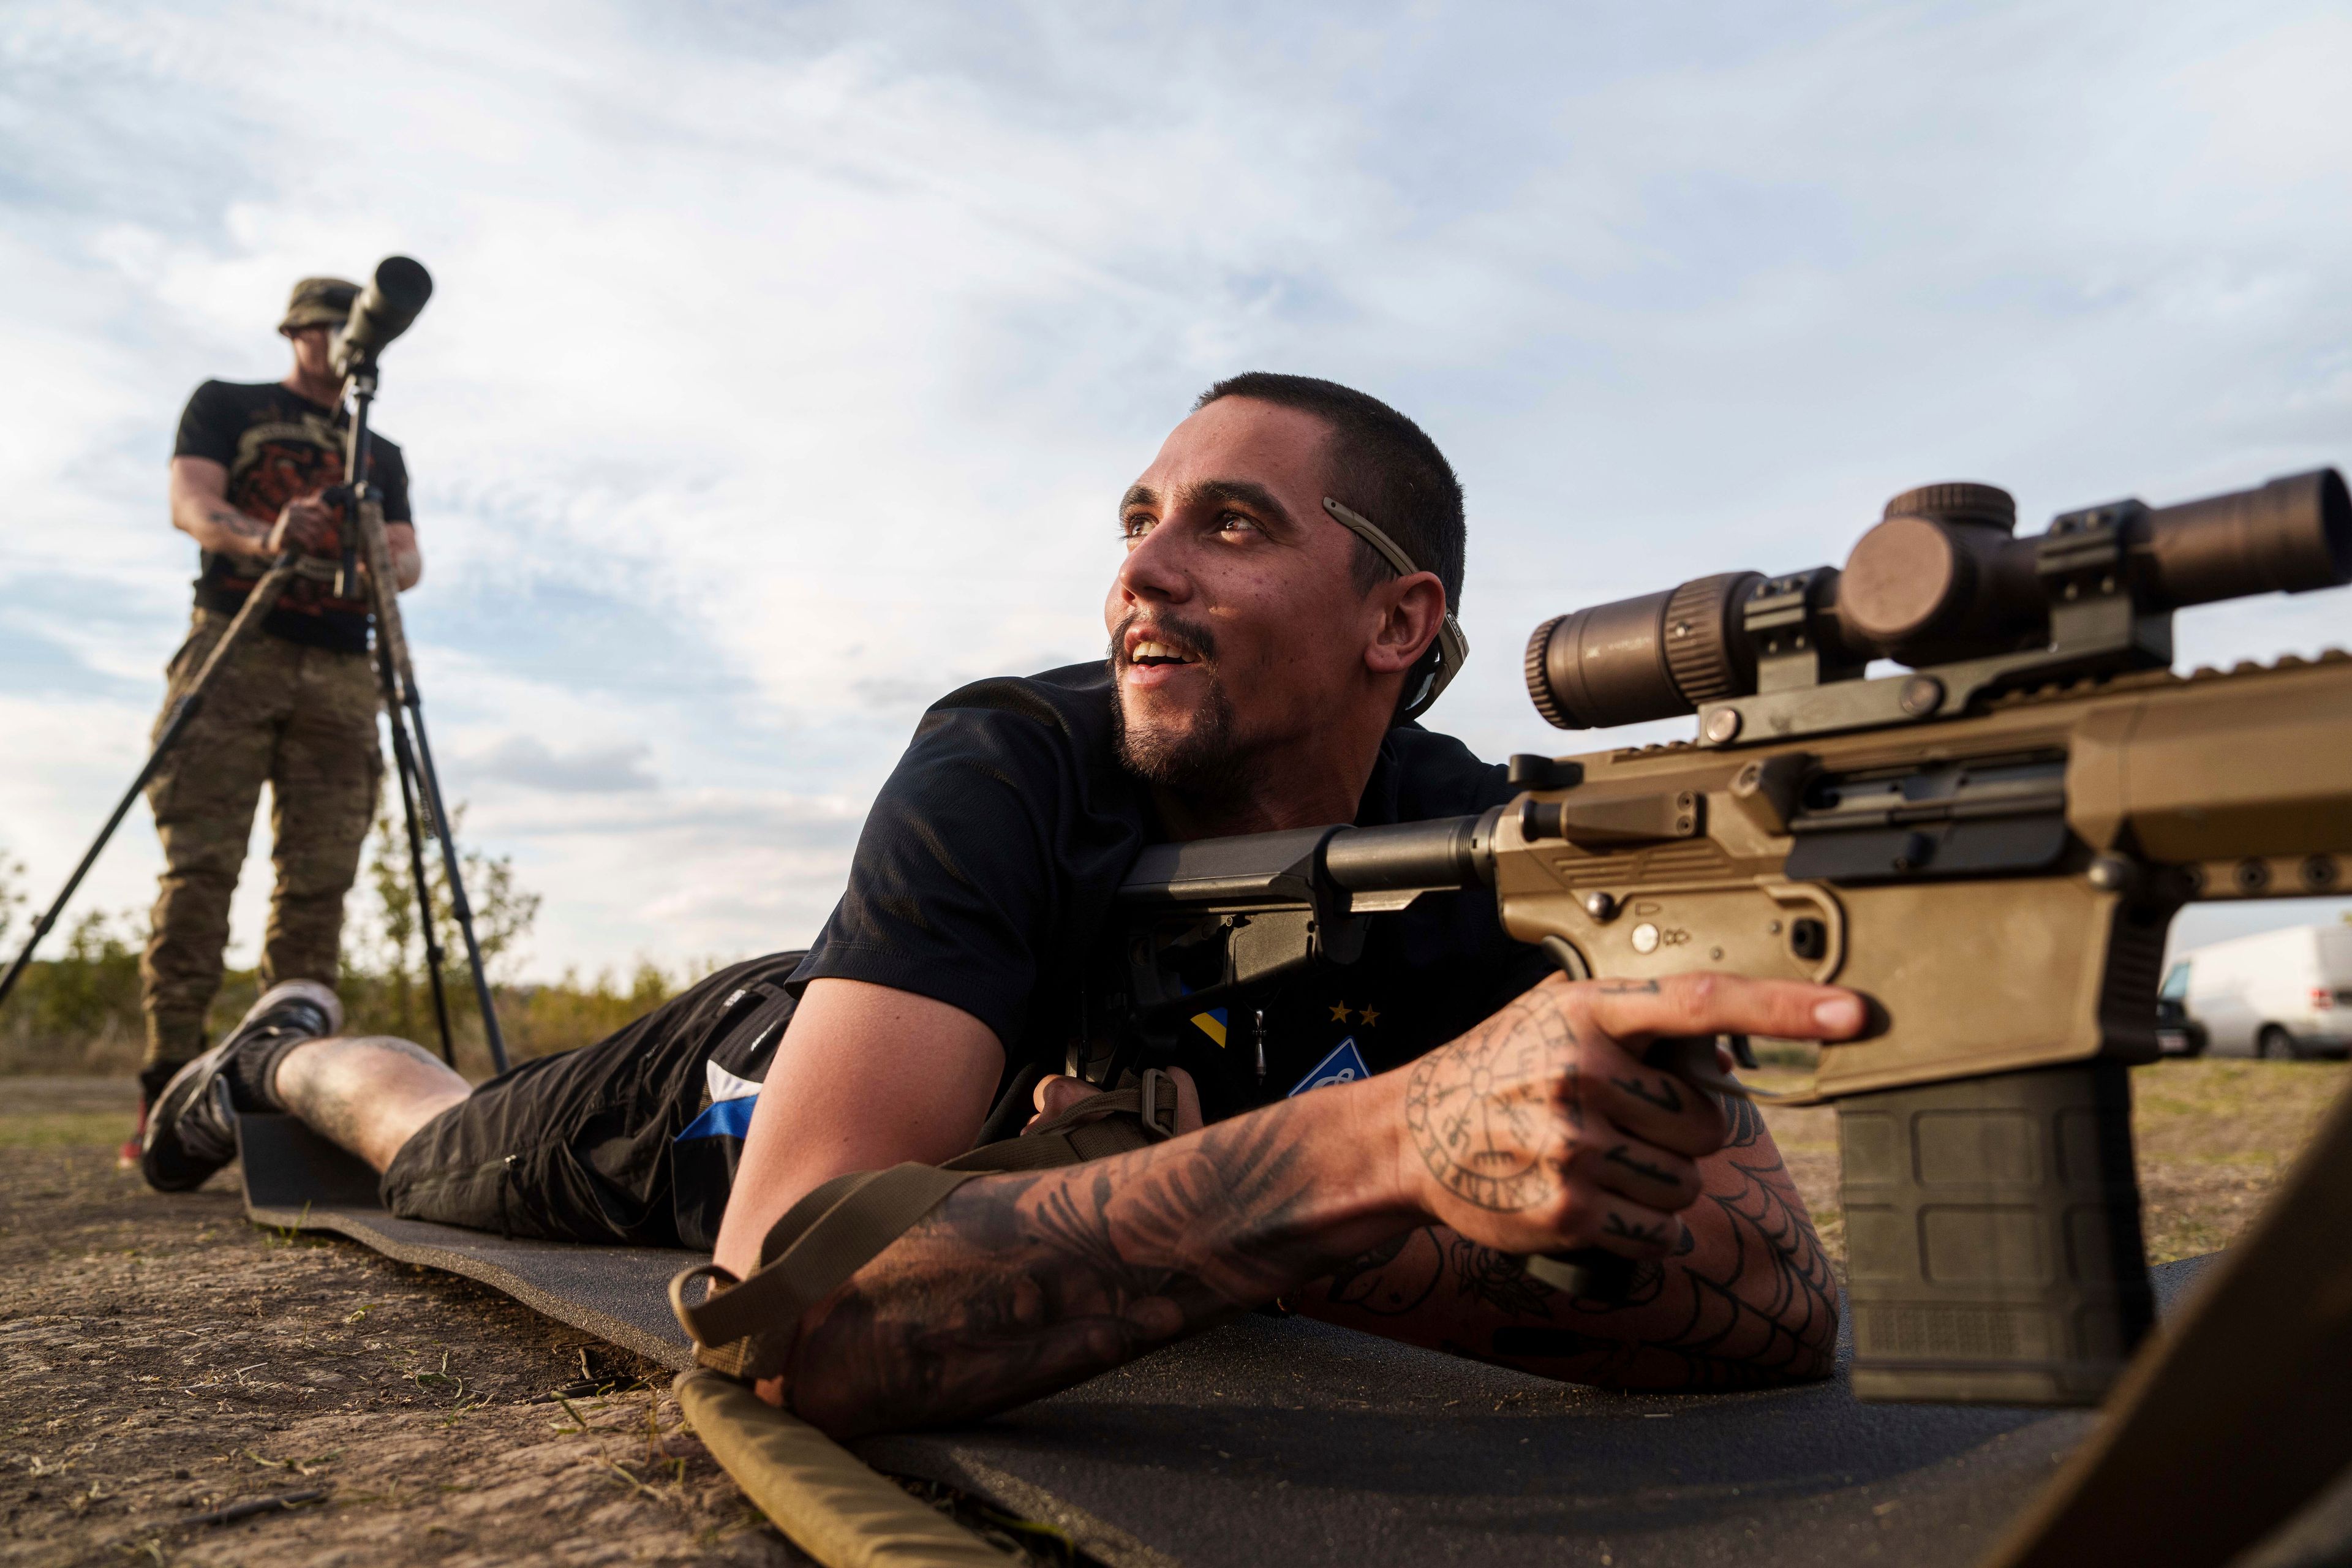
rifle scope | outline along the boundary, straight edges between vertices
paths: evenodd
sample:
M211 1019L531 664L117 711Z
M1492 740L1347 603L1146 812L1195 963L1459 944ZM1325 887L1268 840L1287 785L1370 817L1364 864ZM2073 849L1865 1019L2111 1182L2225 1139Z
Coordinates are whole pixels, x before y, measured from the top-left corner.
M1756 693L1759 652L1778 656L1807 643L1824 677L1857 674L1874 658L1917 666L2006 654L2049 644L2053 598L2077 591L2065 569L2095 538L2113 540L2134 608L2151 613L2273 591L2301 593L2352 582L2352 508L2342 476L2326 468L2279 479L2258 488L2156 509L2130 500L2059 516L2044 535L2014 538L2015 501L2001 489L1975 483L1932 484L1895 497L1839 571L1823 568L1772 580L1749 571L1696 579L1671 590L1557 616L1536 628L1526 649L1525 674L1531 700L1549 723L1563 729L1600 728L1694 713L1701 703Z
M338 369L347 375L352 366L370 360L407 330L430 299L434 284L425 268L413 258L396 255L384 258L375 270L373 279L354 299L337 355Z

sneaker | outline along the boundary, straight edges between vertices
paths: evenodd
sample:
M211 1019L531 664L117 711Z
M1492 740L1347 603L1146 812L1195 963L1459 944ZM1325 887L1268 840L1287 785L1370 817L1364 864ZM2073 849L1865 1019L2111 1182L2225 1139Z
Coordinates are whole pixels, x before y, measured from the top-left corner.
M340 1032L343 1010L331 988L312 981L289 981L275 986L262 995L226 1038L178 1070L149 1109L142 1132L139 1166L149 1185L163 1192L194 1189L235 1159L236 1153L236 1112L278 1110L268 1085L278 1059L298 1044Z
M143 1142L151 1108L183 1063L158 1063L142 1068L138 1077L140 1093L137 1117L132 1132L118 1150L118 1170L128 1171L138 1169L142 1161Z

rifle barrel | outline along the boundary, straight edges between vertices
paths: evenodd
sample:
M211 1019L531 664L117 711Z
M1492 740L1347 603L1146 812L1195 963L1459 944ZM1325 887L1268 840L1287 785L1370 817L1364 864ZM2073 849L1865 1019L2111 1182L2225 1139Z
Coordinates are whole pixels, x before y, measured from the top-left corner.
M1492 845L1496 811L1486 814L1389 826L1341 829L1331 836L1325 848L1325 870L1334 883L1350 892L1454 889L1491 884L1493 878Z

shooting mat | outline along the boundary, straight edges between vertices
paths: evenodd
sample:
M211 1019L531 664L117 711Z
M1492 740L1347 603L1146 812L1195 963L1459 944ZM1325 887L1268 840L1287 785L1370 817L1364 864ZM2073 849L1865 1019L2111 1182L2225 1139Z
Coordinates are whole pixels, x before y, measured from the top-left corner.
M955 1486L1012 1513L1055 1524L1110 1568L1336 1568L1370 1562L1768 1568L1873 1563L1955 1568L1977 1560L2093 1425L2092 1412L1856 1403L1843 1375L1821 1385L1744 1394L1681 1396L1601 1394L1297 1319L1251 1317L971 1428L878 1438L855 1447L877 1468ZM374 1174L288 1117L248 1116L240 1126L248 1216L260 1225L341 1234L391 1258L478 1279L549 1316L677 1369L689 1365L688 1344L667 1307L667 1280L700 1254L530 1242L390 1216L378 1204ZM2352 1494L2340 1486L2245 1562L2246 1568L2352 1562ZM2158 1299L2174 1301L2206 1259L2157 1268Z

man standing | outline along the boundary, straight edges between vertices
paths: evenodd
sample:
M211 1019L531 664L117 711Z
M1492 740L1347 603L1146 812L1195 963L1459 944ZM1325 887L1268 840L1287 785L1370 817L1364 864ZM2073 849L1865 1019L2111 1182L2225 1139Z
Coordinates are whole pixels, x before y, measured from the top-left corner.
M325 576L298 576L252 635L234 650L204 706L147 788L167 862L141 969L147 1037L141 1116L175 1070L205 1049L205 1019L221 980L229 912L263 783L270 784L275 884L258 972L263 988L294 978L335 983L345 896L354 880L382 772L376 726L379 693L368 651L368 607L362 598L337 597ZM169 471L171 521L203 550L190 635L168 665L167 717L273 556L289 548L322 559L341 555L343 507L326 493L343 483L348 416L333 353L358 286L336 278L309 278L296 284L278 331L292 342L293 366L280 382L251 384L207 381L192 396L180 422ZM374 436L368 476L380 500L398 590L411 588L422 575L401 449ZM136 1163L136 1136L123 1152Z

